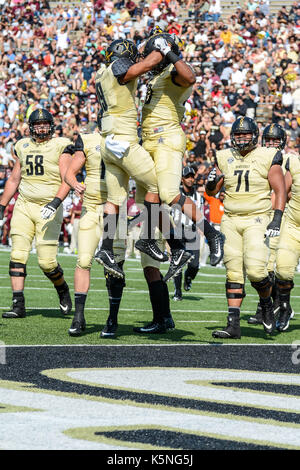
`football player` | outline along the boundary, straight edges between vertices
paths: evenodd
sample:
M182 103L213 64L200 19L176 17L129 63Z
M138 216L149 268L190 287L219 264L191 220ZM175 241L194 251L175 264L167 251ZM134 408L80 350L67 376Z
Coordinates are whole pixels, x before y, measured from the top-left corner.
M181 211L175 210L173 216L175 224L179 227L183 234L183 240L189 252L193 253L194 258L188 265L184 273L184 290L187 291L191 290L192 282L195 278L199 270L200 238L195 226L190 219L184 216ZM199 209L201 208L201 197L200 193L196 191L195 184L195 170L191 167L187 166L183 168L182 175L182 184L180 188L181 193L191 198ZM175 290L173 300L178 301L182 301L182 273L179 273L174 279ZM191 245L192 249L188 246Z
M282 224L281 231L277 246L275 262L275 284L277 288L279 303L279 314L276 323L276 327L279 332L283 332L288 329L290 320L294 315L293 309L290 305L290 293L294 285L293 278L300 254L300 248L299 241L300 229L299 206L300 198L299 186L300 180L300 170L299 155L288 153L285 156L286 161L285 166L285 181L288 198L288 202L285 213L284 223Z
M15 206L11 223L11 232L12 245L9 268L9 272L13 294L13 301L11 309L3 314L3 318L22 318L26 316L24 292L24 288L26 273L26 266L34 236L39 265L46 277L50 279L58 293L61 313L66 315L71 312L72 304L68 286L64 279L63 271L57 260L58 242L62 223L63 211L62 203L71 188L62 180L73 153L73 145L69 139L61 137L53 137L55 128L52 114L45 109L37 109L29 115L29 125L30 137L20 139L15 146L15 153L16 161L10 177L7 182L0 203L0 218L2 218L3 210L18 189L19 195Z
M283 127L276 123L273 123L266 126L263 131L262 138L262 147L273 147L283 151L283 161L282 168L284 174L286 164L289 154L284 153L284 149L286 144L286 132ZM268 264L268 270L270 278L273 279L272 295L275 317L280 309L279 303L278 290L275 280L275 275L274 273L275 267L276 249L279 241L279 237L272 237L269 243L270 252ZM256 314L248 319L248 324L262 324L262 310L259 302L258 302ZM295 315L290 305L289 304L288 308L290 311L291 318ZM284 215L281 224L281 226L284 222Z
M154 334L161 334L171 331L175 328L175 324L171 314L169 292L167 283L163 278L160 268L160 263L142 251L141 256L141 265L143 269L144 276L147 283L152 309L153 316L152 321L141 327L134 327L133 329L135 333ZM140 217L143 218L143 206L142 202L144 198L144 190L137 184L136 200L141 211ZM165 251L165 239L157 226L156 234L161 251ZM162 225L166 225L166 230L170 224L170 216L168 211L165 214L166 222ZM161 209L161 215L165 212ZM181 264L179 271L183 268Z
M69 330L69 336L80 336L86 327L84 312L85 305L90 283L90 271L96 250L103 232L103 208L107 198L107 189L105 179L105 166L100 153L102 137L99 132L85 134L79 134L75 142L75 152L65 176L65 181L74 189L76 194L83 198L82 210L79 224L78 241L78 252L77 263L74 276L75 314ZM100 335L104 338L114 338L117 331L117 318L125 281L124 277L116 277L104 268L109 300L109 315L105 326ZM125 239L115 239L113 245L116 264L122 270L125 257ZM84 183L79 182L76 177L81 170L85 165L86 175Z
M224 262L226 270L226 294L228 306L227 326L221 330L214 331L212 335L216 338L228 339L241 337L240 320L240 309L245 292L244 287L246 274L259 296L262 309L262 321L265 332L270 335L275 329L275 319L271 297L272 281L269 276L267 267L269 251L265 238L279 237L281 221L286 201L286 195L283 172L281 167L283 158L281 150L257 146L259 133L258 128L254 120L247 117L240 117L232 124L231 135L232 148L217 152L217 163L214 169L210 172L206 186L207 195L215 195L225 185L226 195L224 202L224 213L221 224L221 230L225 236L224 255ZM271 190L274 190L274 213L272 218Z
M183 154L186 148L186 137L181 127L181 123L185 110L184 104L192 92L192 87L196 79L194 71L180 57L180 52L177 43L172 35L164 32L160 29L156 28L144 45L143 56L147 58L156 50L162 54L163 59L151 72L152 76L148 83L147 93L142 112L142 139L144 148L149 152L154 161L160 198L162 202L171 206L176 204L180 206L183 213L189 217L204 233L210 247L211 256L210 260L212 265L217 265L223 257L223 236L204 219L201 212L190 198L180 192ZM176 267L179 260L186 259L186 264L194 256L187 252L183 254L182 245L173 243L171 247L172 257L169 270L164 279L168 280L176 276Z
M102 247L95 256L96 261L103 264L105 268L115 276L124 277L123 271L115 260L113 250L113 242L118 220L119 208L127 197L128 182L130 176L146 190L144 204L147 211L147 221L144 232L136 244L137 248L144 251L158 261L167 261L168 257L159 249L154 240L155 220L158 220L159 201L156 176L154 164L148 152L140 145L137 130L137 111L135 101L138 77L152 69L161 59L161 54L155 50L144 60L136 63L138 52L134 43L126 39L119 39L112 42L105 52L106 65L97 72L95 83L98 100L101 108L102 130L101 153L106 166L107 200L105 205L103 218L104 230Z

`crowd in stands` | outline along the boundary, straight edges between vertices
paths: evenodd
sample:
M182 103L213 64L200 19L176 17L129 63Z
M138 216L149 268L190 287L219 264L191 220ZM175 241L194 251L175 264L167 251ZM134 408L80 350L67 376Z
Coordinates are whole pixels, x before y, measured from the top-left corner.
M196 72L197 78L191 97L186 101L186 112L182 124L187 136L187 149L183 164L196 168L197 184L202 187L213 163L216 151L230 146L230 125L240 114L255 118L261 129L269 122L279 122L288 133L287 151L299 152L300 136L300 76L299 59L300 1L294 1L291 7L282 6L276 14L271 15L269 0L248 0L241 2L233 14L226 16L222 11L222 3L218 0L156 0L148 2L133 0L101 0L51 4L46 0L0 0L0 169L0 191L14 164L13 144L20 138L29 134L27 119L31 111L37 107L44 107L53 114L56 126L56 135L69 137L74 140L79 132L92 132L96 127L99 107L95 93L94 78L97 70L104 65L104 50L111 41L122 37L130 38L140 45L155 25L181 38L181 49L184 60L190 63ZM137 94L137 107L141 109L146 92L146 78L141 78Z

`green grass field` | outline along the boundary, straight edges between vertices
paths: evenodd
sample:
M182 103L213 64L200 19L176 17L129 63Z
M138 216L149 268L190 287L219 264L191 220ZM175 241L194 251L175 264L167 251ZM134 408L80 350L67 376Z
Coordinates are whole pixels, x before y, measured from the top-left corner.
M212 330L225 326L227 307L225 295L225 268L202 267L193 283L192 291L183 294L183 301L175 303L172 299L174 288L173 281L169 283L171 310L177 328L171 333L156 335L140 335L133 332L132 327L142 325L152 319L152 312L147 287L139 262L135 260L127 260L125 264L126 282L119 317L118 337L112 340L100 339L99 335L106 320L108 311L108 299L102 267L94 262L91 274L91 287L87 299L85 312L87 327L81 337L73 338L67 334L73 315L64 317L60 314L57 294L50 282L42 273L37 263L36 254L31 254L28 262L25 292L27 315L26 319L3 319L1 315L11 304L10 280L8 275L9 251L0 251L0 340L8 345L15 345L118 344L191 344L215 344L223 342L211 337ZM291 302L295 314L286 333L276 333L271 336L265 334L262 326L252 326L247 324L247 318L256 311L257 301L257 294L247 281L246 288L247 295L243 303L241 314L242 338L239 340L223 341L226 344L289 344L299 339L300 320L300 281L297 273ZM63 268L73 296L73 279L76 256L59 255L59 262ZM168 264L162 265L162 273L166 272Z

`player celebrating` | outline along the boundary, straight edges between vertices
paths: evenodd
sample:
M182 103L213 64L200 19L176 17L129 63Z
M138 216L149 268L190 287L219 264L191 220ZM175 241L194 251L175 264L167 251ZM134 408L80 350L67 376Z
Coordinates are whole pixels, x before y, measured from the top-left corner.
M226 294L228 305L228 322L226 328L213 332L213 337L225 339L241 338L240 319L240 309L244 295L244 270L252 285L258 292L262 309L262 319L265 332L269 334L273 332L275 327L275 318L271 296L272 282L268 275L267 265L269 252L265 239L270 237L279 236L281 220L286 201L286 194L282 169L282 153L278 149L257 147L259 132L256 123L248 117L240 117L232 124L231 135L232 148L217 152L217 165L210 173L206 186L206 193L213 196L225 185L226 196L224 202L224 214L221 224L221 231L225 234L224 257L224 262L226 270ZM273 220L270 220L272 208L271 199L271 189L275 193L274 213Z
M284 151L286 143L286 132L283 127L276 123L268 124L263 131L262 138L262 146L276 148L279 150ZM273 301L274 311L275 317L280 309L278 288L275 279L275 265L276 253L279 237L271 237L269 244L270 252L268 264L268 269L269 275L273 281L272 293L271 294ZM248 324L262 324L262 310L259 302L257 306L256 314L248 319ZM283 153L283 161L282 168L284 173L285 173L287 158L288 160L290 154ZM288 308L291 318L294 314L294 313L289 303ZM284 216L280 225L284 223Z
M132 41L120 39L112 42L106 51L106 67L100 69L96 76L96 92L101 107L102 121L102 133L101 152L106 168L106 179L108 193L103 215L104 233L102 247L95 257L96 261L104 265L107 270L116 276L124 277L123 271L114 260L113 242L118 220L119 208L126 199L129 179L130 176L146 190L144 204L147 210L147 219L146 228L138 246L158 261L167 261L168 257L160 251L154 240L154 233L158 220L159 199L154 164L150 156L140 144L137 132L137 112L135 100L138 78L141 74L146 73L161 61L161 54L155 50L145 61L136 63L138 52L136 47Z
M75 314L69 332L69 336L80 336L86 325L84 314L85 305L90 283L90 271L95 252L103 232L103 208L107 198L107 189L105 179L105 169L100 150L102 138L99 132L78 135L75 144L75 154L65 176L65 180L75 191L79 196L83 196L83 202L78 235L78 252L77 263L74 276ZM114 276L104 268L110 308L110 312L105 326L101 333L101 337L115 338L117 328L117 318L125 282L124 278ZM117 239L113 243L116 263L119 269L122 270L125 256L125 240ZM86 175L84 184L78 181L76 177L81 170L85 165Z
M34 237L39 265L46 276L50 279L58 293L61 313L66 314L70 313L72 305L68 286L64 279L63 271L57 260L57 250L63 215L63 208L61 204L71 188L62 180L73 153L73 147L69 139L61 137L52 138L55 129L53 117L46 109L37 109L30 114L29 119L30 137L19 140L15 146L16 161L12 172L6 184L0 203L0 219L2 218L5 207L18 189L19 193L11 222L11 233L12 245L9 268L13 297L13 303L11 309L3 314L3 318L21 318L26 316L24 292L24 288L26 273L26 265Z
M180 188L182 168L182 160L186 146L186 137L181 127L181 123L185 110L184 104L192 92L192 87L196 79L195 74L189 65L180 58L179 48L172 35L162 32L161 28L156 28L145 44L143 52L143 56L147 58L156 50L161 52L163 59L152 71L152 77L149 82L144 106L142 112L142 134L143 146L150 154L154 161L160 198L162 202L171 206L176 204L205 234L211 251L211 265L217 265L223 257L223 236L217 231L204 219L201 212L190 198L180 193ZM171 247L172 257L169 270L164 279L168 280L175 277L174 272L180 259L187 257L187 261L191 261L190 253L186 252L183 256L181 245L175 245Z

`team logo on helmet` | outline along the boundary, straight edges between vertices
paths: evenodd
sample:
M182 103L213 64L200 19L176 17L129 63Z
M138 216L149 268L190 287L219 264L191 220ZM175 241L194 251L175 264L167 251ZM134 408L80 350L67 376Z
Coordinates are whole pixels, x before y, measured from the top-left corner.
M283 150L286 144L287 137L285 129L283 127L276 123L272 123L272 124L266 126L263 132L262 139L262 146L279 148L279 150Z
M136 46L133 41L121 39L119 39L112 42L105 52L105 56L106 64L109 65L115 60L122 57L131 59L135 63L138 55L138 51Z
M30 134L33 139L39 138L40 139L51 138L55 130L55 126L53 117L51 113L45 109L43 107L32 112L29 117L28 121ZM41 122L45 122L49 123L49 129L48 131L43 133L39 132L37 134L35 127L36 123L37 124Z
M244 117L240 117L233 123L230 136L233 147L240 151L247 150L249 151L254 148L257 144L259 135L259 131L257 125L254 120L246 116L242 116ZM236 138L237 135L241 135L243 134L251 134L251 137L242 139L240 138Z

